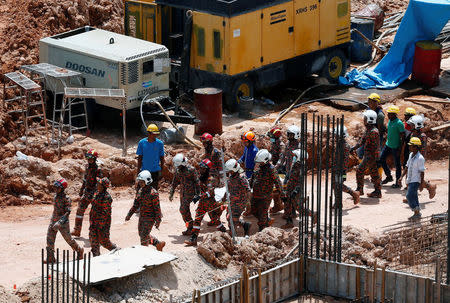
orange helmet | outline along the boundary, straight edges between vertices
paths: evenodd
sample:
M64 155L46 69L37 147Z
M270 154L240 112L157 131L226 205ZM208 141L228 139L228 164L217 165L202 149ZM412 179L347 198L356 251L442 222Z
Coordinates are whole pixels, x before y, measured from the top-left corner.
M89 149L87 153L85 154L86 158L97 158L98 156L98 152L94 149Z
M268 136L273 138L277 138L281 137L282 133L281 128L279 127L274 127L270 129L267 134Z
M200 139L202 142L205 141L213 141L213 136L210 134L206 132L200 137Z
M256 137L254 132L250 131L248 131L244 133L241 137L241 138L243 141L247 141L254 142Z

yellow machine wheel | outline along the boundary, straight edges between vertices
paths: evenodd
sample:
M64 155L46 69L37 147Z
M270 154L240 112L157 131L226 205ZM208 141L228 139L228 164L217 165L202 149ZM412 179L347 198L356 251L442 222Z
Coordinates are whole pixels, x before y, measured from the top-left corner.
M347 59L342 51L337 49L330 52L324 65L322 69L321 76L325 77L331 82L337 82L339 77L344 75L346 71L347 67Z
M252 81L248 78L241 78L243 79L236 80L233 85L232 88L231 92L226 98L226 105L228 109L234 112L238 110L239 106L239 97L245 96L249 97L253 97L254 95L254 86Z

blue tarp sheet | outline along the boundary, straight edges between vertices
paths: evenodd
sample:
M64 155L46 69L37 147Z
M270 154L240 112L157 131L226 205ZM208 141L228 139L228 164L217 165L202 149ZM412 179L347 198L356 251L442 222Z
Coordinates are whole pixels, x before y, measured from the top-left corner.
M376 88L387 89L392 89L396 87L409 77L412 71L415 43L422 40L434 40L439 34L450 18L450 0L411 0L400 25L391 48L384 58L380 61L376 67L360 71L355 69L351 71L344 77L340 77L341 84L348 85L353 85L362 89Z

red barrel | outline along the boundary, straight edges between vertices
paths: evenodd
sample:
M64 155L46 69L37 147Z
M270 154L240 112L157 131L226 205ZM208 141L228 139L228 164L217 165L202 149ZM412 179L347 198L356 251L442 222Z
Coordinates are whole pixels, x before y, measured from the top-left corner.
M222 90L215 88L199 88L194 90L194 101L196 113L196 118L201 121L195 125L195 134L200 135L207 132L213 135L222 133Z
M420 41L416 43L415 48L414 60L413 64L412 79L428 87L433 87L439 85L440 65L441 61L442 47L440 44L433 41Z

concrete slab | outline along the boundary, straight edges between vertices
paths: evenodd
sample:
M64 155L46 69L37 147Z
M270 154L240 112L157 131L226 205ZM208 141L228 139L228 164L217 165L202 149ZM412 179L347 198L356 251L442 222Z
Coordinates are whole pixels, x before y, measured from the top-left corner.
M441 69L444 71L450 71L450 56L449 58L443 59L441 61Z
M158 251L153 247L149 247L137 245L135 246L125 248L92 258L91 259L90 285L100 284L107 281L132 275L177 259L175 255ZM83 283L83 267L84 261L80 260L79 282ZM69 274L76 281L76 269L74 276L73 269L73 263L70 261ZM62 270L62 264L60 264L60 273Z

